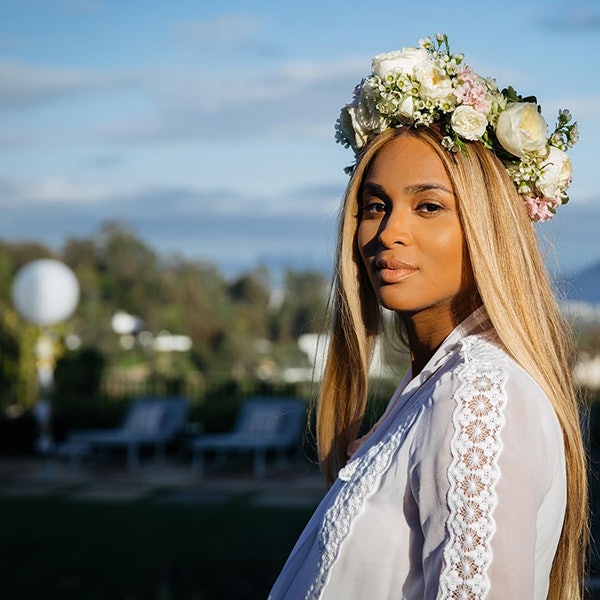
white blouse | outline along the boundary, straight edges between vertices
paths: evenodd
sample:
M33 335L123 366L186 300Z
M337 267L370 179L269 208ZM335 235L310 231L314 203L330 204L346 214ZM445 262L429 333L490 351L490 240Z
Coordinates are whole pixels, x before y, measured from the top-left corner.
M504 352L486 318L484 309L477 310L450 334L423 370L414 380L405 375L380 422L343 469L305 528L268 597L272 600L399 600L545 599L548 593L549 575L562 527L566 502L565 458L561 431L549 399L531 377Z

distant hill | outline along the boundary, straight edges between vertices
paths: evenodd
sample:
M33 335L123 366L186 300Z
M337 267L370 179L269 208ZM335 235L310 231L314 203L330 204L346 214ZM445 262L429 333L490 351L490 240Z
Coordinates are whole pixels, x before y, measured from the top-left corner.
M569 300L573 302L583 302L589 304L600 305L600 263L570 276L562 277L556 281L557 286L563 295Z

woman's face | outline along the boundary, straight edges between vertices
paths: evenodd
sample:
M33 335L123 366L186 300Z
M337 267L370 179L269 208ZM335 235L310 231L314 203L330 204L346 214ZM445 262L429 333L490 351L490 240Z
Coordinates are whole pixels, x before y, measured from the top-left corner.
M358 247L374 290L381 304L388 309L445 321L455 316L462 297L467 297L474 288L473 277L470 267L465 259L465 244L452 185L442 162L433 149L419 139L405 135L393 139L379 150L366 173L359 197L360 219L357 234Z

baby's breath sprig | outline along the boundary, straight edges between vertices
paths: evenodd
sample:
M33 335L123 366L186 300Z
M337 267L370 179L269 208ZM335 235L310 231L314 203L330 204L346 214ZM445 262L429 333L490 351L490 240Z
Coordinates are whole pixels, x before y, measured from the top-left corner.
M569 110L559 110L556 127L549 140L549 144L563 151L565 151L572 146L578 141L579 137L577 122L571 123L572 118Z
M434 41L428 36L418 41L420 47L428 51L434 59L440 59L448 75L455 75L458 67L464 60L464 53L452 54L447 34L437 33Z

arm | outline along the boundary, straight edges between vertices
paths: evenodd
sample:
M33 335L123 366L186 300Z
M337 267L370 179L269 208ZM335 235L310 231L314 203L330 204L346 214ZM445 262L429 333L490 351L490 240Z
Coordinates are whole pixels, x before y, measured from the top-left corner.
M549 401L531 379L513 364L503 368L465 364L449 388L452 393L435 404L416 457L413 492L418 504L424 541L422 558L427 598L472 600L518 598L546 598L548 575L560 531L564 509L564 460L561 435Z

